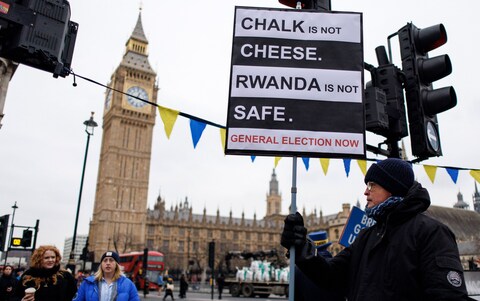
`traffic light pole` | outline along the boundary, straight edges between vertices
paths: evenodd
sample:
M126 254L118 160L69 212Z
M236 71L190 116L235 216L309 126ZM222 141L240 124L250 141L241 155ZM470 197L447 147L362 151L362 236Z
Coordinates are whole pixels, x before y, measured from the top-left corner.
M7 249L5 253L5 256L4 267L7 263L8 254L10 246L10 242L9 242L13 236L14 224L14 220L16 208L17 210L18 208L16 200L13 206L12 205L13 210L11 226L10 235L9 240L7 240Z
M36 248L37 236L39 229L39 221L37 218L35 228L34 227L35 231L34 239L32 249L32 255L33 253L33 252Z

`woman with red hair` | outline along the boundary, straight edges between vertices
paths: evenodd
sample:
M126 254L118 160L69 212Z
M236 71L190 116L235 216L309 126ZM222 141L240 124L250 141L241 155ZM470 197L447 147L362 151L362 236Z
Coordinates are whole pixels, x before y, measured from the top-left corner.
M71 301L77 290L75 280L72 274L68 271L60 268L60 263L61 257L60 252L55 246L47 245L41 246L35 250L31 258L30 268L23 273L16 289L16 294L18 300L27 301ZM36 290L34 294L25 294L26 288L33 288Z

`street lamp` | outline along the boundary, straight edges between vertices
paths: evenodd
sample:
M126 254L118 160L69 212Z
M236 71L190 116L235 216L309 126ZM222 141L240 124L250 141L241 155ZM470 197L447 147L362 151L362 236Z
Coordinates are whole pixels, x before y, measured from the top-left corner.
M69 263L73 272L74 272L75 268L74 253L76 241L77 228L82 194L84 178L86 166L88 152L89 146L90 136L93 136L94 132L94 128L99 125L93 120L94 112L92 112L89 120L84 121L84 125L86 126L85 131L87 134L87 140L84 158L81 180L80 184L80 188L77 207L76 214L75 223L72 241L72 246L70 254Z

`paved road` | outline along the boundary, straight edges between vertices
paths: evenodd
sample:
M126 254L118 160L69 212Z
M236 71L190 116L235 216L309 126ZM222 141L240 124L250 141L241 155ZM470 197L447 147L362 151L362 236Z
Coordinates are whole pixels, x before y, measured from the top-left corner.
M222 301L246 301L250 300L263 301L270 301L268 300L277 301L283 301L288 300L287 298L274 295L272 295L268 298L251 298L237 297L233 297L229 294L227 288L222 296ZM186 299L180 299L178 296L178 292L175 292L174 297L175 295L175 301L205 301L212 300L211 293L200 292L196 292L188 291ZM163 301L163 292L161 296L158 296L158 293L153 291L149 293L145 299L143 296L143 291L139 291L140 299L142 300ZM218 293L219 292L215 291L214 298L213 300L218 301ZM168 297L167 301L170 301L172 298Z

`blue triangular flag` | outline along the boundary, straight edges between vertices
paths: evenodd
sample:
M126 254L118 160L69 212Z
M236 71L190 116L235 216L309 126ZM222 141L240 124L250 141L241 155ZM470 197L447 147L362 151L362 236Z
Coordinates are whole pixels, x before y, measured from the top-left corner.
M302 157L302 160L304 164L307 171L308 171L309 167L309 158Z
M192 139L194 147L195 148L200 139L203 132L206 126L206 123L201 122L191 119L190 120L190 126Z
M448 168L446 168L447 173L449 174L453 182L456 184L457 182L459 171L458 169Z
M351 161L351 159L343 159L344 166L347 178L349 176Z

